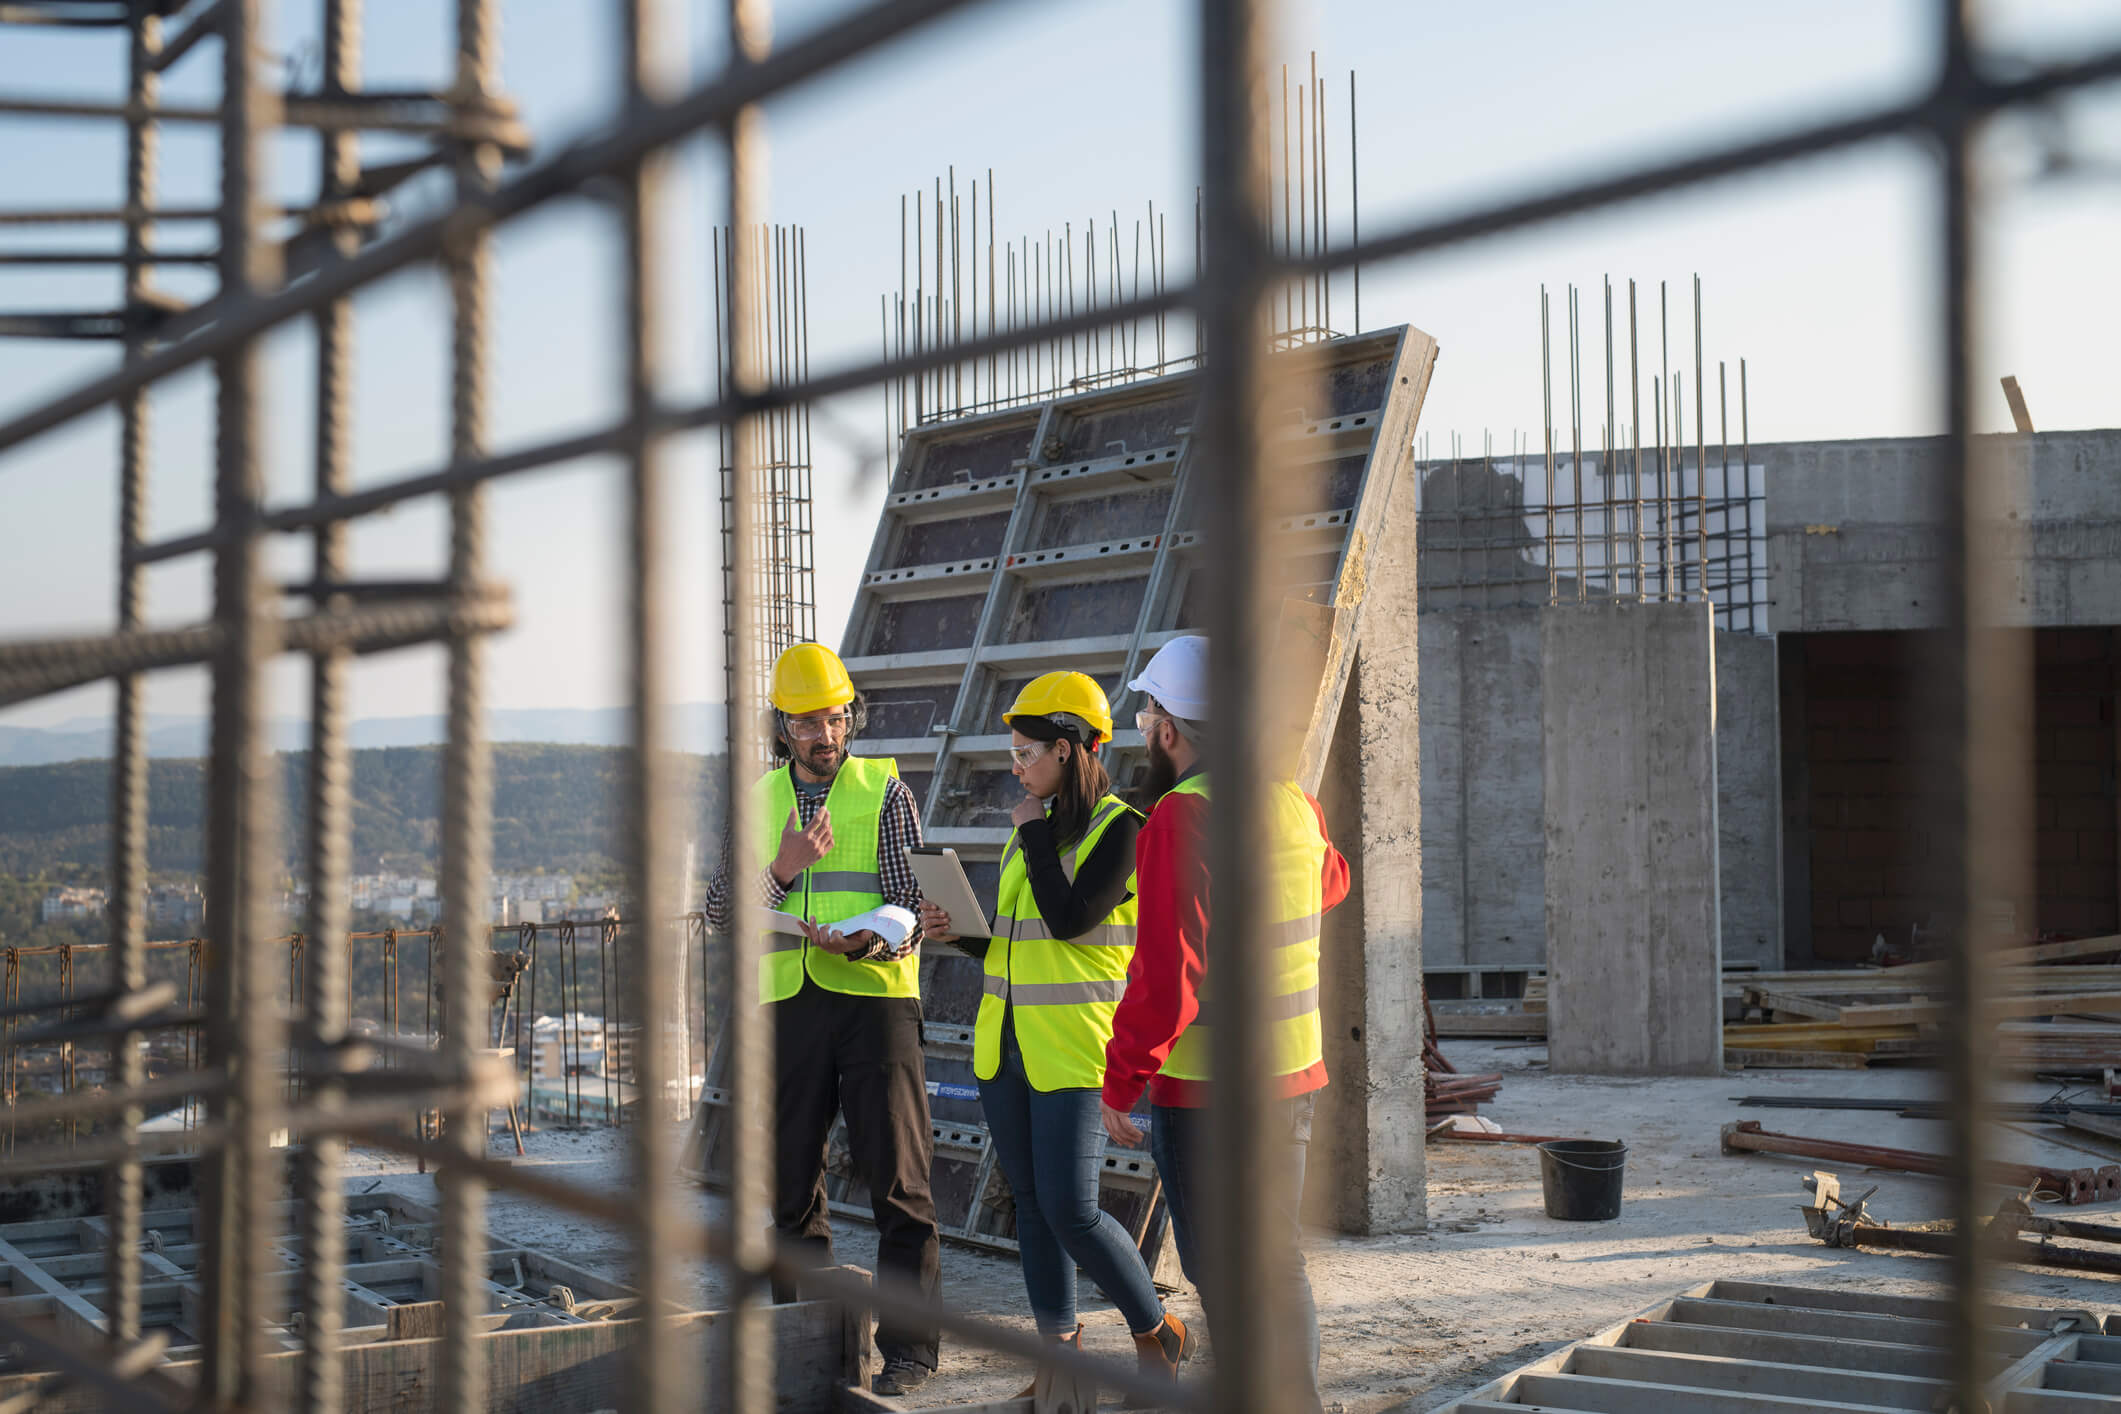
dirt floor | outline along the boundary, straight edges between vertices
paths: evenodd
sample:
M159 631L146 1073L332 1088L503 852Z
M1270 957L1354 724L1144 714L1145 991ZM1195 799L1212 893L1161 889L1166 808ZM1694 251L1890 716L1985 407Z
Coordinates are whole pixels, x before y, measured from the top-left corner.
M1801 1178L1822 1164L1807 1160L1719 1153L1719 1126L1734 1119L1759 1119L1768 1130L1917 1149L1943 1148L1943 1125L1879 1112L1742 1109L1730 1101L1741 1094L1935 1097L1939 1083L1931 1071L1742 1072L1715 1079L1610 1080L1546 1075L1539 1047L1452 1041L1444 1050L1462 1070L1505 1073L1503 1090L1486 1112L1508 1131L1624 1139L1630 1147L1622 1214L1607 1224L1562 1223L1543 1215L1536 1150L1433 1142L1428 1149L1430 1230L1417 1236L1359 1239L1315 1233L1308 1252L1324 1330L1321 1380L1327 1403L1355 1414L1419 1414L1696 1282L1728 1277L1920 1292L1942 1277L1937 1258L1825 1249L1803 1232ZM489 1203L494 1233L626 1279L624 1240L606 1228L499 1193ZM943 1262L946 1296L968 1311L1029 1327L1015 1263L946 1244ZM569 1180L603 1188L625 1181L623 1138L608 1131L532 1135L532 1161ZM1024 1368L961 1346L949 1346L940 1373L910 1405L944 1405L1004 1398L1022 1387ZM2121 1282L2011 1269L2001 1284L2030 1302L2121 1310ZM2073 1168L2118 1161L2083 1136L2043 1127L2001 1131L2001 1153L2026 1162ZM1871 1209L1893 1222L1944 1217L1942 1186L1926 1177L1839 1169L1842 1176L1880 1185ZM391 1155L355 1153L353 1192L380 1186L431 1200L434 1184ZM1118 1355L1130 1350L1122 1320L1084 1283L1085 1346ZM864 1224L843 1224L840 1259L873 1266L874 1235ZM2121 1223L2120 1204L2067 1209L2069 1216ZM702 1307L718 1305L716 1285L705 1271L693 1274ZM2009 1099L2047 1098L2055 1085L2011 1086ZM1185 1291L1171 1305L1188 1320L1198 1315L1198 1300ZM718 1201L701 1193L702 1215Z

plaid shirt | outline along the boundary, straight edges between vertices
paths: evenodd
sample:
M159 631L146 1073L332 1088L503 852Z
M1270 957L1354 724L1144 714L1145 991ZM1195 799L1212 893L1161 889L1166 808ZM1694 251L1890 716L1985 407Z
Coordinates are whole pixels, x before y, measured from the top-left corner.
M878 867L885 902L918 912L921 900L919 881L904 856L904 848L921 844L919 812L909 787L895 776L887 784L879 818ZM726 933L732 921L732 846L725 836L721 865L707 891L705 911L709 928ZM758 903L767 908L780 908L789 893L766 867L760 870L754 885ZM899 948L874 947L870 952L849 955L851 960L896 961L917 950L920 935L917 928ZM808 828L827 799L827 793L795 791L800 824Z

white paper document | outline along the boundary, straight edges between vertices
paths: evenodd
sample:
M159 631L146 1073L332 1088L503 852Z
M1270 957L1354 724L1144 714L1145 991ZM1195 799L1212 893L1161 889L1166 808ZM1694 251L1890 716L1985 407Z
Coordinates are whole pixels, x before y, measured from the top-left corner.
M887 946L895 948L904 943L917 927L917 918L911 911L895 905L886 904L844 919L823 924L847 936L865 930L875 932ZM798 915L780 910L760 909L761 923L767 930L799 937L803 935L803 919Z

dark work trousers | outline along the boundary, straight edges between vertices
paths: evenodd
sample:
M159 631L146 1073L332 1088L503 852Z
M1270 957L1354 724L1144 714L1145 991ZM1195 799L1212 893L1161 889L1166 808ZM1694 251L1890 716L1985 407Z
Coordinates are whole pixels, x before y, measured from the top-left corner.
M1274 1265L1285 1281L1296 1321L1294 1330L1276 1333L1300 1342L1294 1354L1313 1383L1311 1409L1318 1409L1315 1382L1320 1347L1316 1309L1301 1250L1301 1207L1316 1092L1273 1101L1262 1119L1287 1141L1278 1149L1286 1169L1283 1177L1288 1206L1273 1214L1270 1228L1258 1236L1273 1248ZM1150 1146L1162 1183L1182 1269L1196 1288L1201 1288L1200 1248L1206 1236L1201 1227L1210 1159L1206 1145L1207 1109L1152 1106ZM1212 1331L1216 1314L1202 1288L1204 1310Z
M824 1174L827 1141L835 1114L844 1114L853 1175L869 1192L878 1235L878 1268L935 1295L939 1289L939 1235L930 1185L933 1139L925 1082L921 1005L918 999L855 996L829 991L806 976L800 992L775 1006L778 1128L775 1227L782 1242L819 1266L832 1265L831 1224ZM888 1300L875 1339L884 1361L909 1360L935 1370L939 1356L939 1334L931 1325L891 1321ZM794 1292L776 1288L776 1301L794 1300Z

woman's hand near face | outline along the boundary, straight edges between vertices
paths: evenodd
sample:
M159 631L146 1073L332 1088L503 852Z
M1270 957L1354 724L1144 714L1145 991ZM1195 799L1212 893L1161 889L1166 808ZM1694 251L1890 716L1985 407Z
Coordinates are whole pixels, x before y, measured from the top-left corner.
M1027 793L1023 800L1013 809L1011 816L1012 824L1020 827L1041 819L1045 818L1045 805L1038 798Z

